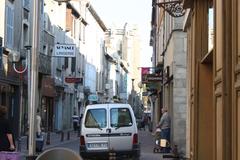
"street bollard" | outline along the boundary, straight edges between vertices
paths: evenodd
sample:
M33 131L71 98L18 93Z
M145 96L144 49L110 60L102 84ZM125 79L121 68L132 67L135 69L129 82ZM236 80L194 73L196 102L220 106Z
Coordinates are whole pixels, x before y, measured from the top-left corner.
M27 151L29 148L29 135L27 135L27 146L26 144L27 147Z
M64 131L61 131L61 142L65 141L64 140Z
M50 145L50 132L48 130L47 134L46 145Z
M67 140L70 140L70 131L67 131Z

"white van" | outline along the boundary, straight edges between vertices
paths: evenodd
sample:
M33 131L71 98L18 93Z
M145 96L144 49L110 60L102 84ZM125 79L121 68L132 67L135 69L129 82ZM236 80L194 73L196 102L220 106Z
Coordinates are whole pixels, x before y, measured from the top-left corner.
M138 160L140 156L140 147L138 139L138 133L136 121L133 111L130 105L126 104L122 104L116 103L118 104L101 104L91 105L87 106L82 120L81 130L80 145L80 154L82 158L94 158L98 159L103 158L107 159L110 157L126 157L131 158L135 160Z

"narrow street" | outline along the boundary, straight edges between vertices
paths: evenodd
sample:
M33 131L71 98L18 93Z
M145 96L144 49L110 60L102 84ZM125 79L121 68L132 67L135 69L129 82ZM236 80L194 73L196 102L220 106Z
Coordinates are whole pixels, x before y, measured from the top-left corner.
M153 153L154 142L154 138L151 133L147 130L143 131L139 131L139 139L141 143L141 156L140 160L161 160L162 155L158 153ZM75 139L62 143L57 144L59 145L54 145L54 147L62 147L70 149L76 152L77 153L79 153L79 141Z

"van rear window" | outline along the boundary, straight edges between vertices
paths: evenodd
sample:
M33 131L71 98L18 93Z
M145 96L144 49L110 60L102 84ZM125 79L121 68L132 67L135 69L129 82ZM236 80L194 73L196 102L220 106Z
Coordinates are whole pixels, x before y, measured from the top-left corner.
M107 123L106 118L106 110L104 109L89 109L87 112L85 120L85 127L88 128L102 128L106 127Z
M111 122L111 127L123 127L132 126L132 120L130 112L128 108L112 108L110 112Z

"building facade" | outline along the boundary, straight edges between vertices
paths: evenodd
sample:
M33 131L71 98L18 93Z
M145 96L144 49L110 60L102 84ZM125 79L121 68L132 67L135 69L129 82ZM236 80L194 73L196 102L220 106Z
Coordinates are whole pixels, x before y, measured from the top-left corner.
M107 92L109 97L109 101L115 100L119 100L122 102L131 104L136 114L142 105L140 96L139 91L140 93L140 88L138 87L138 83L141 82L140 67L140 36L138 31L137 26L133 26L126 23L122 28L118 28L113 25L106 33L105 41L106 57L108 61L108 73L109 71L108 80L108 87Z
M0 39L1 43L0 48L0 95L0 104L8 107L8 117L13 123L14 132L16 137L18 137L22 131L26 129L27 124L27 120L24 121L24 117L27 117L27 112L22 112L25 110L27 103L26 87L26 72L22 72L26 65L26 56L28 51L26 50L25 45L29 45L30 39L29 40L30 28L30 5L28 0L20 1L13 1L5 0L0 2L1 14L0 19L1 23L0 28ZM23 125L23 122L26 122L26 125ZM20 72L21 73L17 73L16 70ZM12 62L15 61L15 63Z
M62 130L72 128L72 115L76 114L80 116L83 112L85 107L88 103L89 99L88 98L89 95L96 95L100 99L96 100L102 101L103 89L103 79L104 70L102 65L104 56L103 44L104 34L107 29L103 22L98 15L91 4L84 0L79 1L73 1L65 3L58 3L54 1L46 1L44 5L45 17L45 25L49 24L54 37L54 44L74 44L76 48L75 53L76 57L52 57L52 77L54 80L56 97L54 103L52 120L54 123L55 130ZM60 22L59 19L63 19Z
M188 88L188 125L187 136L189 140L187 142L187 156L191 159L228 160L235 160L240 159L239 126L239 55L240 29L239 18L240 12L239 10L240 2L236 0L219 0L207 1L193 0L195 1L184 0L184 6L187 10L185 28L188 35L188 80L187 84ZM214 35L213 46L213 50L208 50L209 46L208 42L210 38L208 32L211 22L213 25L213 31ZM212 22L210 20L211 10L213 10L213 18Z
M167 12L163 7L156 5L156 3L166 3L163 1L153 1L152 18L152 26L151 39L150 43L153 47L153 54L152 58L153 66L153 72L156 73L160 72L162 79L159 86L155 88L154 94L153 92L150 98L153 107L152 111L153 115L153 125L155 129L155 127L159 121L161 116L161 109L164 107L168 108L168 111L171 118L171 146L178 145L178 152L185 154L186 152L186 119L187 111L186 113L187 103L186 70L187 34L183 32L183 27L184 17L174 17Z

